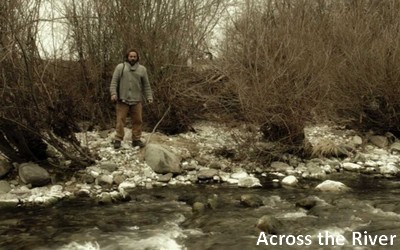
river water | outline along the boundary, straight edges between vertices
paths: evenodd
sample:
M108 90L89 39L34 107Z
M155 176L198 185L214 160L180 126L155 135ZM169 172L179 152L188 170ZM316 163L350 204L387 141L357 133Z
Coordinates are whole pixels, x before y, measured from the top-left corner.
M275 185L269 180L263 180L263 188L246 189L220 184L209 184L190 186L161 187L150 189L137 189L131 193L132 201L110 205L95 205L88 199L61 202L51 208L22 208L0 211L0 249L141 249L145 250L164 249L299 249L399 249L400 241L400 181L396 179L376 179L372 177L348 176L339 180L351 187L352 191L345 193L324 193L313 190L314 183L310 182L300 188L290 189ZM267 234L262 235L255 225L264 214L280 221L277 225L281 239ZM246 207L239 201L244 194L255 194L263 200L263 205L258 207ZM310 196L321 201L321 205L306 209L295 205L301 200ZM192 206L195 201L205 205L204 211L193 212Z

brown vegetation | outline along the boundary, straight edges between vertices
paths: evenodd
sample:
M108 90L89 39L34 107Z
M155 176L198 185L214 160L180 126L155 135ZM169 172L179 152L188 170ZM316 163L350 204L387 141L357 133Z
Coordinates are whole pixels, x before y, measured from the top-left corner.
M52 6L62 16L47 21L61 21L65 26L68 34L63 53L55 52L44 57L38 35L41 1L17 0L0 2L0 99L0 152L12 161L39 160L45 158L46 145L53 147L78 165L84 165L93 161L94 156L81 147L73 133L83 129L112 127L114 121L113 106L109 101L109 84L112 72L117 63L122 62L125 50L133 47L140 51L142 63L147 67L155 96L155 103L144 107L149 130L158 124L158 129L169 134L187 131L196 119L208 117L222 117L257 124L267 140L279 141L293 149L303 147L304 126L310 122L329 120L346 124L358 129L367 129L399 135L400 53L400 3L395 0L369 1L246 0L237 5L236 12L228 16L217 60L205 59L209 52L209 37L230 1L215 0L195 1L142 0L138 1L116 0L63 1L62 6ZM78 126L83 120L87 126Z
M208 81L215 81L212 71L201 73L186 64L189 59L195 60L201 59L207 50L207 39L224 7L221 0L194 1L169 1L165 0L143 1L64 1L60 7L52 3L52 7L62 16L46 20L52 22L61 21L66 25L68 36L63 48L64 53L54 52L43 57L38 29L41 20L39 14L43 2L30 0L18 0L16 1L3 1L0 5L1 22L0 27L0 61L2 68L0 92L2 101L0 127L0 149L3 155L13 161L39 160L33 153L35 146L28 142L32 136L39 141L36 145L49 145L55 148L68 159L72 159L76 165L87 165L83 162L93 162L93 157L81 147L75 137L74 132L94 127L109 128L113 126L114 118L114 105L110 102L109 91L110 78L114 67L123 60L123 55L128 48L139 48L142 63L148 68L157 104L146 107L150 125L156 124L168 109L167 118L158 128L171 134L186 131L195 118L200 114L199 107L211 99L199 92ZM45 154L46 147L35 147L43 149L40 155ZM87 124L84 128L78 125L83 121Z
M305 124L310 122L331 120L349 125L357 129L370 129L380 131L389 131L399 135L399 105L400 55L399 45L400 31L399 2L394 0L374 1L309 1L301 0L289 1L285 0L275 1L252 1L246 0L237 16L232 17L233 24L226 29L226 39L223 45L223 56L225 72L230 76L232 86L236 88L244 115L247 120L260 124L265 137L291 144L300 145Z

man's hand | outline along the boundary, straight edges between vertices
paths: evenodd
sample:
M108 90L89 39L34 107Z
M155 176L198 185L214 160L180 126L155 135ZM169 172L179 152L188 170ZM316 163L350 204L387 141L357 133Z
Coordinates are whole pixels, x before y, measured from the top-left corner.
M116 95L112 95L111 97L111 101L114 102L116 102L118 98L117 97Z
M147 98L147 103L149 104L153 103L153 99L149 98L148 100Z

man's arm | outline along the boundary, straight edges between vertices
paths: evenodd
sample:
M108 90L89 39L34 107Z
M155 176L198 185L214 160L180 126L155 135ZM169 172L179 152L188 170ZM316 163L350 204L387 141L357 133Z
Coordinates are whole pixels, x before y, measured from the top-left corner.
M144 73L142 78L142 82L143 86L144 94L148 103L152 103L153 101L153 96L151 86L148 77L147 70L148 69L144 68Z
M118 84L120 81L122 68L122 64L118 64L115 69L113 74L111 82L110 87L111 100L113 101L117 101L118 97L117 92L117 88Z

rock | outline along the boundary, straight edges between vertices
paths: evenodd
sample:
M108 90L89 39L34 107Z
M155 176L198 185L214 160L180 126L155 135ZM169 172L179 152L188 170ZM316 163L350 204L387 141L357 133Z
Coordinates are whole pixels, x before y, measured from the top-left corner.
M102 130L104 131L99 131L98 133L100 138L106 139L108 136L110 132L109 130Z
M214 169L221 170L219 169L224 169L226 166L223 165L225 164L215 161L211 162L208 166L209 168Z
M289 176L288 176L283 179L282 178L281 184L287 186L296 186L298 184L298 180L295 176L291 175Z
M90 197L90 190L83 188L81 189L80 189L75 192L75 196L80 197Z
M192 211L195 213L200 214L198 213L202 213L204 212L206 207L204 203L199 202L195 202L192 207Z
M324 179L326 178L326 174L325 170L320 167L317 163L311 162L306 163L307 171L302 174L304 175L301 175L305 178L318 179Z
M129 193L124 190L120 189L122 190L119 190L119 196L118 196L120 201L124 201L124 202L132 200L131 199L131 195L130 197Z
M22 181L26 184L30 184L35 187L43 186L50 182L50 176L48 172L43 168L36 164L32 163L24 163L19 166L19 175Z
M113 176L111 175L101 175L98 179L99 186L100 185L112 185L113 181Z
M263 201L259 195L253 194L245 194L240 197L240 203L246 207L259 207L263 205Z
M198 179L196 175L188 175L188 180L190 183L191 184L195 183L199 180Z
M169 173L180 174L182 171L180 164L181 159L180 158L163 147L159 145L153 144L148 144L145 149L145 155L144 157L146 162L153 170L155 172L159 174L164 174Z
M126 180L125 181L121 183L118 187L118 189L121 193L122 191L120 190L127 191L128 191L136 188L136 184L133 182Z
M112 197L110 193L106 192L102 192L98 197L97 195L97 200L98 204L104 205L108 204L112 204Z
M218 170L214 169L203 169L199 171L197 175L198 179L201 180L213 179L214 176L218 175Z
M280 234L282 233L283 223L279 220L274 217L268 215L264 215L257 221L256 226L258 229L268 234Z
M194 159L197 161L199 165L204 166L205 166L211 162L212 160L209 155L201 155L203 156L198 156Z
M361 170L363 167L361 165L353 163L348 162L344 162L346 163L343 163L343 169L348 170L346 171L351 171L355 172Z
M329 180L327 180L317 185L315 189L320 191L329 192L339 192L348 191L351 189L344 184L340 182Z
M110 192L110 197L111 195L112 202L116 202L123 201L124 199L123 194L117 191L114 191Z
M399 173L399 169L394 165L392 164L388 164L379 168L381 174L386 175L394 175L394 176L398 174Z
M11 187L7 181L1 180L0 183L0 194L4 194L9 192L11 191Z
M84 183L91 184L95 182L95 178L91 175L88 173L81 173L83 174L79 174L78 178L80 181L80 182Z
M178 198L175 200L182 202L189 204L187 205L192 205L196 202L200 202L204 203L205 202L205 198L198 196L193 192L184 192L186 193L178 194Z
M232 184L238 184L239 182L239 180L237 179L229 178L225 180L227 183Z
M184 182L188 180L188 177L183 175L179 175L175 177L176 180L182 182Z
M18 187L11 190L10 193L15 194L19 196L30 195L32 194L32 191L26 186L18 186Z
M302 199L296 202L296 206L299 207L309 210L315 206L320 204L324 204L326 202L322 200L319 197L315 196L309 196L307 197Z
M321 219L330 218L330 220L336 221L351 221L350 217L352 216L350 211L346 209L341 209L331 204L326 203L324 204L318 204L309 209L308 213L307 213L309 216L318 217ZM355 209L351 209L351 210L356 211Z
M122 174L117 174L119 175L115 175L113 179L113 182L118 185L119 185L126 180L126 177Z
M210 208L214 210L217 209L219 203L218 200L218 195L214 194L210 196L207 200L207 204Z
M356 162L364 162L364 164L367 160L366 156L365 155L361 153L358 153L354 156L353 161Z
M249 176L246 172L242 171L240 172L232 173L230 177L234 179L239 179L237 180L244 178L245 178Z
M326 173L329 174L331 173L336 169L330 165L326 164L327 165L320 166L321 170L322 170Z
M192 171L197 169L198 167L198 163L195 161L193 160L189 162L184 162L182 165L183 169L187 171Z
M400 142L394 142L390 147L390 151L393 152L400 152Z
M246 178L239 179L238 186L241 187L251 188L254 187L261 187L262 185L260 183L259 179L258 179L254 177L244 177Z
M173 176L173 174L171 173L166 173L168 174L161 175L158 179L159 182L164 182L166 183L170 181Z
M143 171L142 175L146 178L153 178L153 174L155 176L154 172L151 168L147 168L142 170Z
M0 202L0 211L1 209L10 208L14 208L18 206L20 201L19 200L18 198L11 198L9 199L1 199Z
M374 145L380 148L384 148L388 146L389 142L387 138L384 136L371 136L369 139L370 142Z
M63 187L62 185L54 185L50 187L50 192L53 194L60 194L62 193L64 188Z
M100 171L92 170L89 172L92 177L95 178L99 177L100 173Z
M352 140L353 144L357 146L362 145L363 141L361 137L356 135L357 136L353 136Z
M220 182L221 180L222 179L218 176L214 176L213 179L213 181Z
M291 170L293 169L293 167L284 162L283 162L276 161L271 163L271 168L275 170L275 171L282 172L286 172L288 169Z
M0 178L1 178L8 174L11 169L12 166L11 165L8 161L4 160L0 160Z
M118 169L118 165L113 163L106 162L99 165L100 170L101 169L108 170L106 171L112 172L116 171Z

